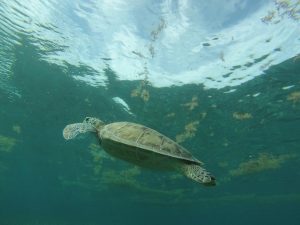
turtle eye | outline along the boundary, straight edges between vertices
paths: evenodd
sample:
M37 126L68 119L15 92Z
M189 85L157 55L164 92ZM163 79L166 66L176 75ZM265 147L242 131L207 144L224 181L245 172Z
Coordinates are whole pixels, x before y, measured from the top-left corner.
M90 117L86 117L84 121L87 122L91 121L90 120Z

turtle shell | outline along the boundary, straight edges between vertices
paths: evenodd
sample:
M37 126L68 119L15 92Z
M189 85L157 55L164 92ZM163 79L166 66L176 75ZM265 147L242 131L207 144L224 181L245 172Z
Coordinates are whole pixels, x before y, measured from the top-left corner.
M143 161L144 158L151 159L159 159L161 160L156 162L161 162L163 163L170 160L183 161L189 163L197 164L201 165L203 163L191 155L191 153L174 141L158 132L152 129L142 125L128 122L116 122L104 126L98 133L103 148L113 155L120 158L142 165L145 160ZM140 163L136 163L139 161Z

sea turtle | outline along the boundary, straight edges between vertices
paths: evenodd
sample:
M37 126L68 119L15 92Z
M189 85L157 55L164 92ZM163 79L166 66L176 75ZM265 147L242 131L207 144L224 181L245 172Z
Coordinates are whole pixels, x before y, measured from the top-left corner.
M168 170L178 171L187 177L199 183L209 186L213 186L216 184L213 176L202 167L203 163L197 159L188 151L174 141L154 130L139 124L128 122L116 122L105 125L105 123L96 118L90 117L86 117L82 123L76 123L67 125L63 131L63 135L66 140L73 139L80 133L95 132L100 141L100 144L106 152L116 157L132 163L141 167L145 167L153 169Z

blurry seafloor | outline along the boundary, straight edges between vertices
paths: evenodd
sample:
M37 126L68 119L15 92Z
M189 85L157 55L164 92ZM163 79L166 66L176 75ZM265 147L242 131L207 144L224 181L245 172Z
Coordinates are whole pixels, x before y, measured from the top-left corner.
M254 224L259 220L260 224L298 224L300 217L300 172L299 168L300 122L300 60L292 59L269 69L266 74L239 86L236 92L225 94L226 88L221 91L213 90L204 90L201 85L187 85L179 87L159 88L143 86L149 93L149 99L135 96L136 88L141 86L140 81L118 81L110 70L106 71L109 81L107 88L95 88L84 84L69 77L58 67L39 60L36 49L25 41L16 51L16 60L13 68L13 81L22 94L22 98L13 98L2 90L0 97L0 224L163 224ZM62 138L62 129L66 124L80 121L87 115L99 117L108 122L125 120L145 124L179 141L195 155L206 163L206 167L217 177L218 185L213 188L205 188L178 175L143 170L107 156L98 148L96 139L91 135L68 143ZM115 96L121 96L131 107L132 116L111 99ZM69 71L80 70L83 74L87 68L75 68L70 66Z

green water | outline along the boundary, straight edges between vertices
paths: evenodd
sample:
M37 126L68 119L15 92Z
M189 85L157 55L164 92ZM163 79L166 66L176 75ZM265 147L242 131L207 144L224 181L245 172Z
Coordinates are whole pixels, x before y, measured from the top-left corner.
M106 71L109 81L106 88L88 86L81 82L75 81L57 67L39 60L36 49L28 43L16 49L17 56L14 64L12 81L22 94L22 98L11 99L5 92L1 93L0 125L0 150L1 162L0 210L1 225L12 224L171 224L182 224L187 222L191 224L250 224L259 222L263 224L297 224L299 220L300 199L299 166L300 123L299 76L300 66L299 61L289 60L268 70L266 74L240 86L237 91L228 94L215 90L205 90L199 85L186 85L181 87L155 88L147 86L151 97L146 102L140 98L131 96L132 90L138 86L140 82L118 81L110 70ZM217 187L207 188L175 174L144 170L102 154L97 141L92 135L67 143L62 136L62 129L66 124L81 121L86 115L98 117L107 122L126 121L141 123L157 130L174 139L185 132L185 126L192 122L198 121L193 137L187 138L181 144L188 149L198 158L205 162L206 166L217 178ZM130 105L135 116L130 115L110 99L115 96L121 96ZM192 102L193 96L199 104L192 109L186 103ZM84 67L76 68L70 66L70 70L86 71ZM295 84L293 88L285 90L281 88ZM259 97L252 96L260 91Z
M147 39L156 52L149 59L130 46L130 38L126 40L128 54L109 58L105 54L111 51L100 44L112 44L116 40L102 41L115 30L101 30L100 24L91 27L88 20L76 20L78 27L72 27L71 20L79 9L87 10L87 16L98 16L92 9L98 1L87 1L87 5L78 0L78 5L69 0L54 5L55 0L42 2L38 1L29 1L27 6L14 0L0 3L0 225L151 225L155 224L224 225L281 224L298 225L300 220L300 66L299 49L299 37L294 39L297 21L292 14L286 19L285 14L295 12L282 3L274 18L265 17L263 25L272 38L258 40L265 45L252 49L235 49L239 52L249 51L248 63L236 61L232 64L230 57L235 57L235 51L219 51L217 41L223 41L222 37L210 36L201 39L201 57L176 49L185 44L187 49L194 49L200 42L190 47L186 37L171 51L163 45L163 34L173 21L158 17L142 20L133 20L147 31L136 34ZM174 172L154 171L138 167L110 156L104 152L95 136L86 134L71 141L64 140L62 130L68 124L82 121L87 116L97 117L105 122L126 121L143 124L156 130L178 142L204 163L206 168L216 177L217 185L213 187L205 187ZM165 66L165 71L176 71L175 65L183 71L194 70L199 63L204 67L217 57L216 69L209 70L204 85L200 82L189 82L183 85L163 85L159 87L150 82L156 69ZM137 61L142 64L143 73L137 69L135 76L139 79L126 79L114 70L112 65L122 68L119 59L129 59L137 56L136 61L128 61L128 68ZM77 39L45 19L48 14L39 10L43 4L58 15L51 20L67 30L73 28L80 38L96 34L95 42L85 46L89 39ZM150 5L142 5L136 9L155 15L158 5L151 6L157 1L151 1ZM271 26L278 26L283 29L290 28L291 34L278 38ZM236 18L242 14L242 20L247 17L246 10L235 14L222 28L226 29L234 24ZM99 71L92 67L93 57L99 51L102 58L98 61L104 68ZM258 1L247 2L251 13L266 4ZM264 49L282 38L276 49L271 49L269 54L261 56ZM118 11L121 15L103 21L112 26L121 19L124 11ZM221 67L232 72L219 77L215 76ZM214 85L219 82L222 88L208 88L207 80L211 80ZM105 78L102 85L92 85L99 75ZM117 102L115 96L127 103L128 108ZM229 40L239 43L241 34ZM208 8L214 11L217 4L211 3ZM177 8L177 1L173 1L171 7ZM259 66L261 74L253 74ZM281 12L282 25L277 21ZM244 78L243 70L250 71ZM166 74L161 74L162 83ZM300 3L293 3L298 8ZM262 23L260 19L255 23ZM279 5L274 3L273 8ZM198 33L192 30L197 37Z

